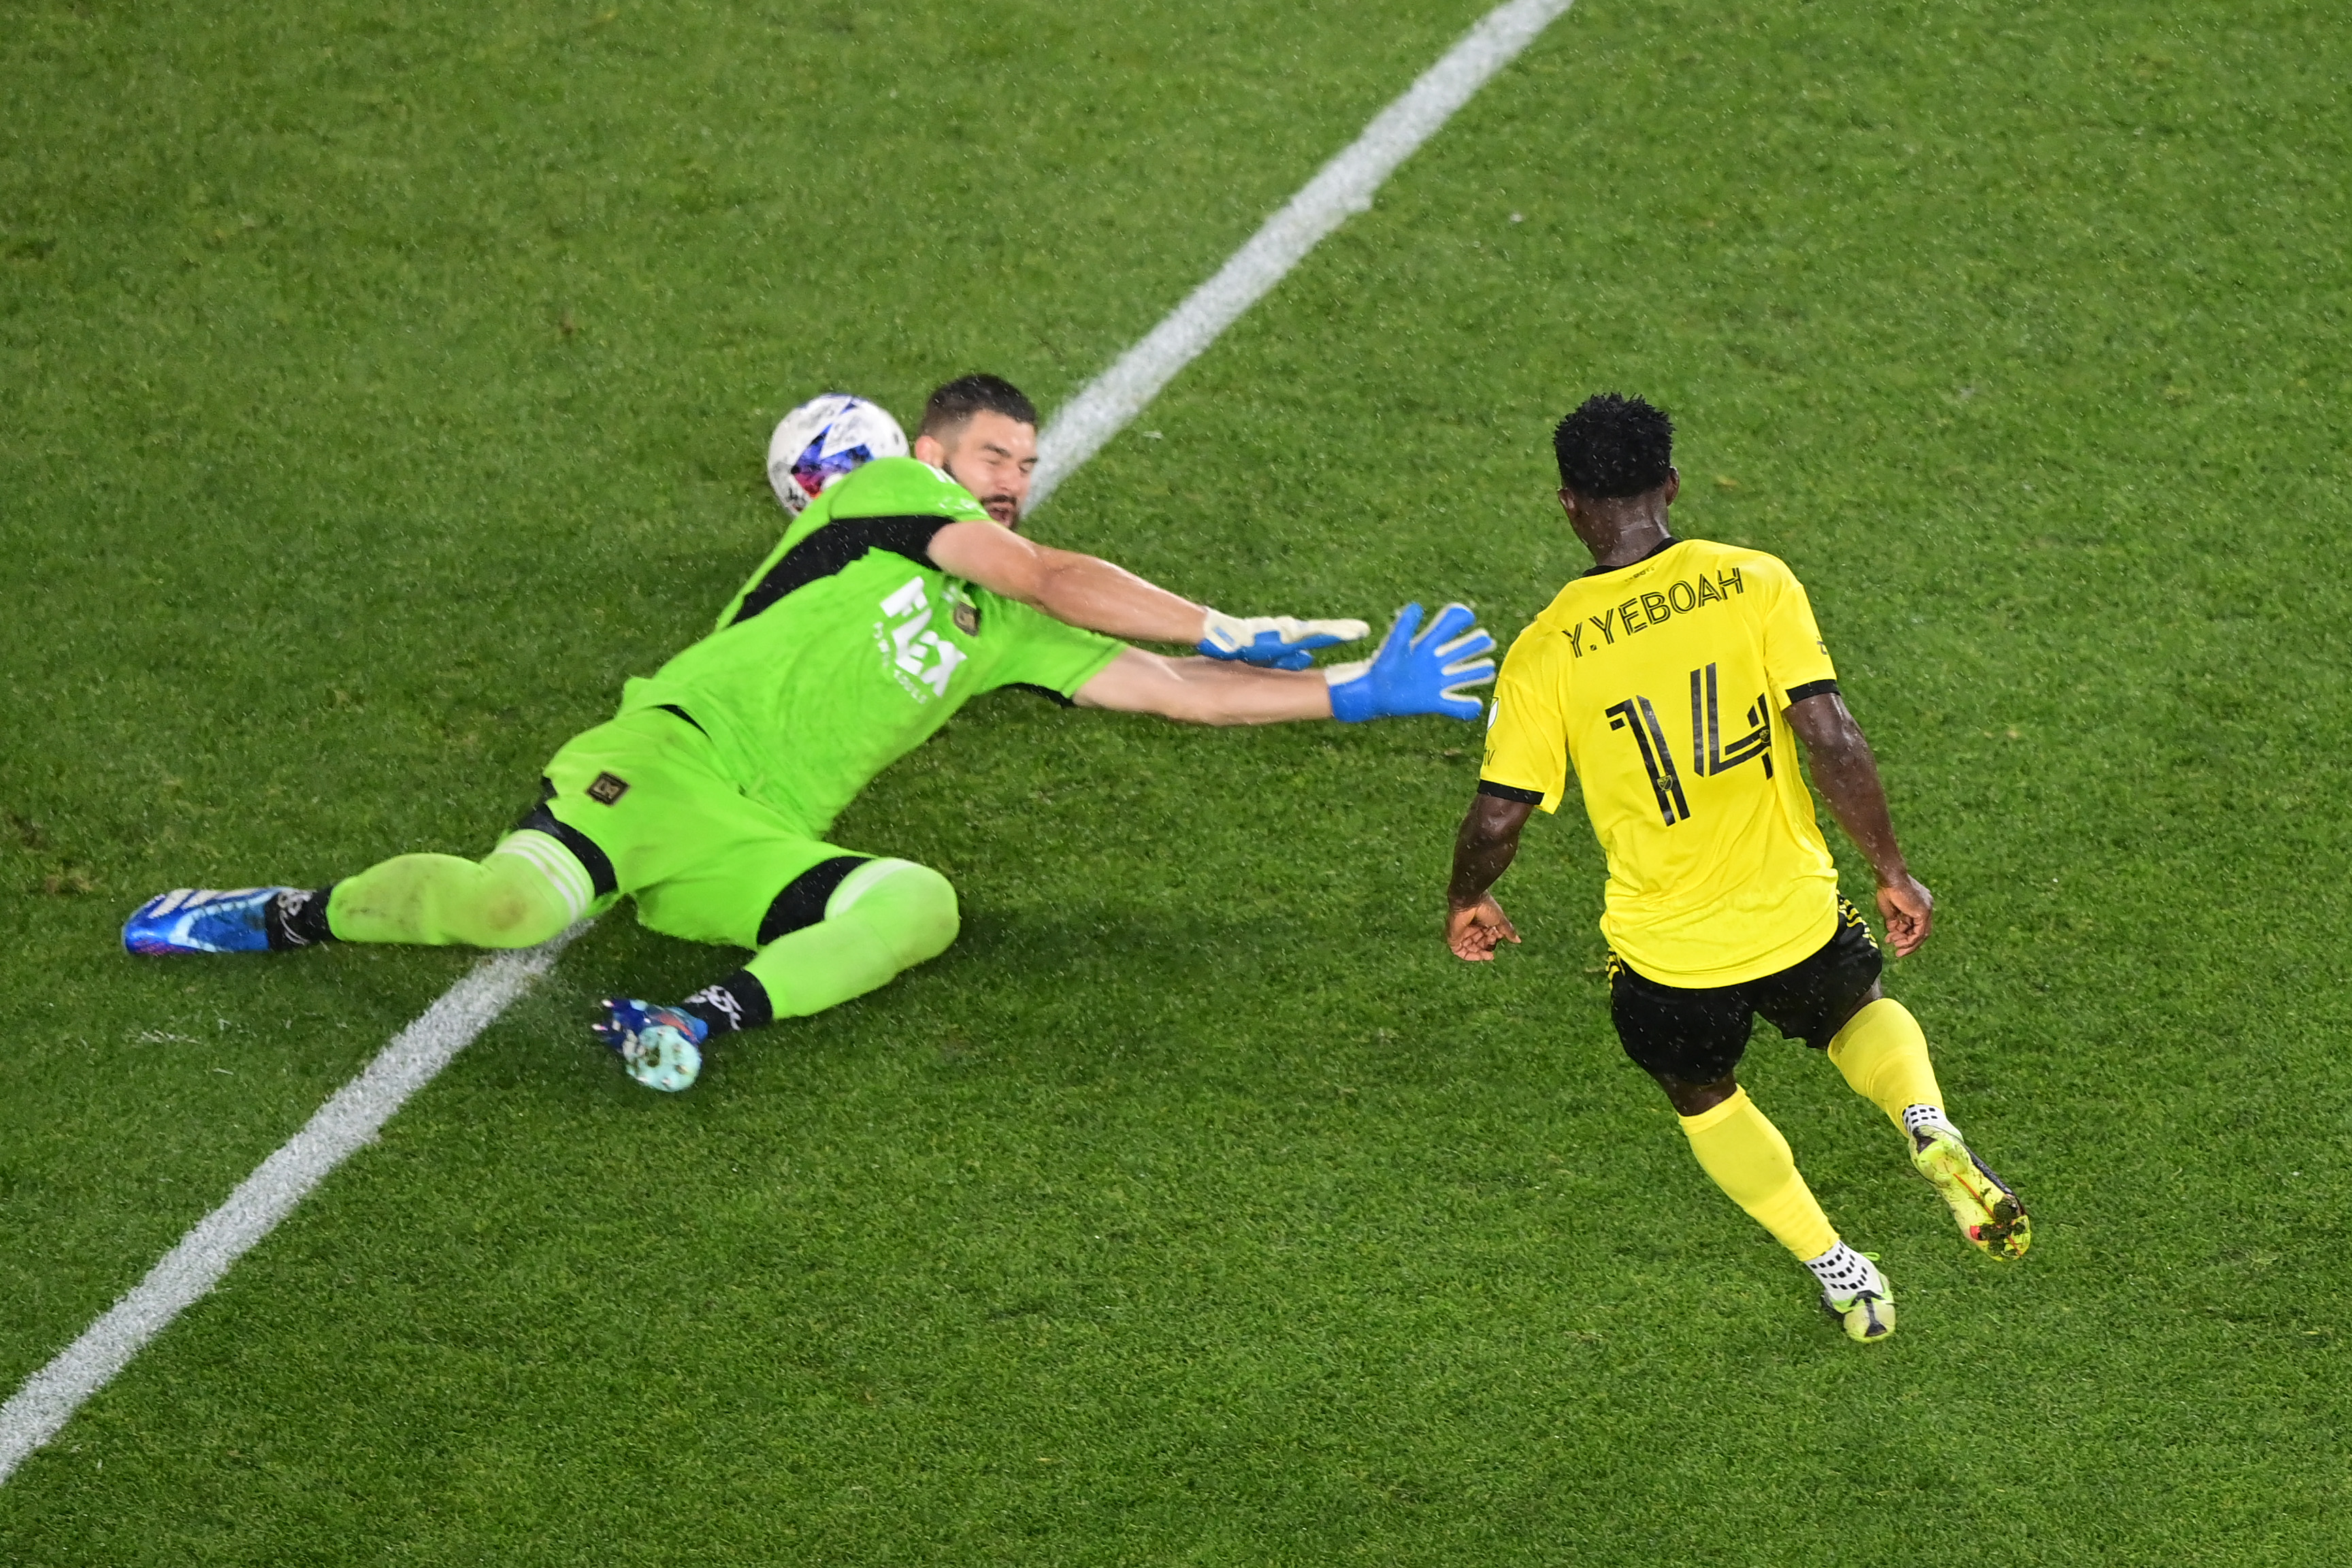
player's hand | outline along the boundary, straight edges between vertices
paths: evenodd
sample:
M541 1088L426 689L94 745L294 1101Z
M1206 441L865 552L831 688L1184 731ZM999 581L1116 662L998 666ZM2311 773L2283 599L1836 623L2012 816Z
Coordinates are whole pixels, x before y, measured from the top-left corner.
M1489 894L1471 907L1449 909L1445 931L1447 943L1457 958L1469 962L1491 962L1500 942L1520 942L1521 939L1499 904Z
M1934 900L1931 893L1922 883L1906 874L1899 880L1878 887L1875 898L1890 941L1898 958L1909 956L1926 942L1932 927Z
M1467 607L1454 603L1444 607L1425 631L1419 631L1424 611L1417 602L1403 605L1375 655L1370 660L1324 667L1334 719L1350 722L1417 714L1438 714L1473 721L1482 713L1479 700L1464 694L1464 689L1491 682L1496 667L1486 656L1496 645Z
M1299 620L1289 617L1238 617L1208 608L1196 652L1213 658L1284 669L1302 669L1310 666L1312 650L1361 639L1369 634L1368 623L1351 619Z

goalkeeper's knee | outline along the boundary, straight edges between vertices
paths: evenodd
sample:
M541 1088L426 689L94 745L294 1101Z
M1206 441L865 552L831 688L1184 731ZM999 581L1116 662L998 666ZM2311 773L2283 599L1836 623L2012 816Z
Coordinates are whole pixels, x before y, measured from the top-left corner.
M900 970L915 966L944 952L960 932L960 907L951 883L937 870L912 861L877 858L850 874L828 901L826 919L862 926L884 945Z
M473 945L493 948L532 947L559 934L573 921L573 910L540 866L513 853L493 853L481 863L482 879L471 914L474 931L467 940Z

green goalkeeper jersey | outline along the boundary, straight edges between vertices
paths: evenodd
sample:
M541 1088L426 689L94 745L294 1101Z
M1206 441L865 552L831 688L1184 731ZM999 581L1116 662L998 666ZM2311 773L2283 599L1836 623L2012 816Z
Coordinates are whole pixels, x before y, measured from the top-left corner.
M839 812L885 767L922 742L974 695L1007 686L1034 687L1068 700L1125 647L946 574L929 556L930 538L950 522L991 521L975 497L941 470L910 458L872 461L827 487L803 511L723 612L712 634L673 657L654 677L627 682L621 712L667 705L681 710L711 738L728 772L747 793L823 836Z

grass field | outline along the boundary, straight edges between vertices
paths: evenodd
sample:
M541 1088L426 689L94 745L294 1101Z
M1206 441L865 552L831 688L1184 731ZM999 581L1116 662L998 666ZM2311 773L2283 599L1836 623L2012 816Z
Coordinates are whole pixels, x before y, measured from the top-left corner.
M1055 499L1033 529L1239 611L1384 616L1407 595L1465 597L1506 637L1585 563L1549 503L1548 426L1591 389L1645 390L1681 424L1681 531L1771 549L1807 581L1942 923L1890 982L1928 1026L1957 1119L2036 1205L2033 1256L2004 1271L1963 1248L1879 1114L1766 1027L1743 1070L1846 1234L1881 1254L1901 1296L1902 1335L1862 1352L1812 1311L1808 1278L1710 1185L1606 1023L1596 848L1574 814L1538 825L1501 893L1528 940L1491 969L1455 964L1434 939L1451 830L1475 778L1475 732L1442 721L1214 734L990 698L876 784L836 837L946 869L967 916L949 955L864 1002L742 1044L675 1100L628 1085L583 1026L600 994L678 994L734 962L610 919L0 1490L0 1562L26 1563L2335 1563L2352 1554L2347 853L2352 184L2344 19L2317 4L1581 3ZM0 1385L48 1360L476 958L347 947L260 962L133 963L116 945L124 912L164 887L322 881L403 848L478 852L530 798L543 757L705 625L779 528L759 459L781 408L838 384L908 412L946 374L995 368L1053 407L1139 336L1484 10L1483 3L500 6L0 5L0 542L15 588L0 770L0 992L14 1047L0 1110Z

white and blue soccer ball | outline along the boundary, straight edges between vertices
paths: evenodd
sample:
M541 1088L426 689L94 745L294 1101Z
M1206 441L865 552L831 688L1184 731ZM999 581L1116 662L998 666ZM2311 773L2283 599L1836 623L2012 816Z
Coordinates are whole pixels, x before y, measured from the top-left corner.
M909 448L906 435L892 416L875 403L847 394L826 394L792 409L776 426L768 451L767 472L777 498L788 514L796 516L828 485L865 463L879 458L908 456Z

